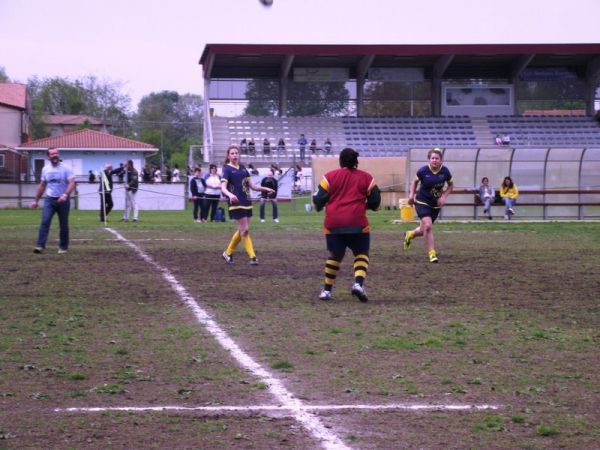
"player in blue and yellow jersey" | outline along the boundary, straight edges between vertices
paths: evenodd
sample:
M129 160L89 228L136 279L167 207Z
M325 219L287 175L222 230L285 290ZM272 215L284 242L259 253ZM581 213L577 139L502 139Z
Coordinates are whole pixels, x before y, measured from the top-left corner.
M250 259L250 264L257 266L258 262L249 233L250 218L252 217L252 202L250 194L250 189L257 191L268 193L273 193L274 191L267 187L258 186L252 182L250 174L246 168L240 164L240 151L238 145L232 145L228 148L221 178L221 191L228 199L230 216L237 222L237 229L233 236L227 248L223 253L223 257L227 263L233 264L233 252L241 241Z
M333 287L347 247L354 253L354 283L351 290L352 295L357 297L361 302L367 302L368 298L364 285L369 263L370 231L369 223L366 214L366 209L378 210L381 200L380 191L371 175L364 171L357 169L359 153L350 148L345 148L340 152L339 159L340 168L326 173L320 183L317 191L313 197L313 202L318 212L326 206L324 225L327 249L329 253L325 268L325 279L324 286L319 296L320 300L331 300Z
M415 206L417 214L420 219L420 223L418 227L405 233L404 240L404 250L408 250L414 237L424 236L430 262L437 263L438 259L434 245L433 225L453 188L452 176L448 168L442 165L443 156L441 149L435 148L428 152L428 158L429 164L420 168L410 186L408 203Z

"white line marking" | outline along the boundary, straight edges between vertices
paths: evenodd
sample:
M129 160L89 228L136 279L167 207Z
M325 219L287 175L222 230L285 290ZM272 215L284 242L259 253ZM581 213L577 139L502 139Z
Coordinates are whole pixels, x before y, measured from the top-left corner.
M139 238L141 239L134 239L131 241L191 241L191 239L189 238L143 238L145 239ZM72 241L78 241L85 242L99 240L101 239L87 238L77 238L75 239L69 239ZM119 241L119 239L102 239L102 241L109 241L113 242L115 241Z
M306 410L305 405L289 391L285 387L281 381L276 378L241 349L206 311L200 307L196 301L168 270L153 259L134 243L128 240L116 231L110 228L104 228L110 232L140 255L142 259L160 271L165 279L194 313L199 323L205 326L206 330L237 360L240 365L251 372L269 386L269 390L281 404L290 410L294 418L300 422L311 434L320 441L325 449L349 449L341 439L327 429L321 422L318 417Z
M196 407L174 406L165 406L133 407L127 406L105 407L81 407L59 408L54 409L54 412L91 412L124 411L142 412L151 411L179 411L183 412L190 411L219 412L240 412L263 411L292 411L289 407L272 405L250 405L248 406L202 406ZM338 410L398 410L419 411L423 410L442 411L494 410L501 408L497 405L433 404L398 404L366 405L362 404L352 405L348 405L307 405L301 406L303 410L329 411Z

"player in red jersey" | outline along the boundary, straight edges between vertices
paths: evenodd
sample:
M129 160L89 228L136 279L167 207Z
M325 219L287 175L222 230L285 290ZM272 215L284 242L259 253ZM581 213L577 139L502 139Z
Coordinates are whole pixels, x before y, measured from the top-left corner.
M369 263L370 229L366 213L366 209L378 210L381 200L380 191L371 175L364 171L357 169L359 153L350 148L345 148L340 152L339 159L340 168L326 173L320 183L317 191L313 197L313 202L318 212L326 206L324 229L329 256L326 262L324 287L319 296L320 300L331 300L333 286L347 247L354 253L354 275L355 281L351 290L352 295L357 297L361 302L367 302L368 298L364 285Z

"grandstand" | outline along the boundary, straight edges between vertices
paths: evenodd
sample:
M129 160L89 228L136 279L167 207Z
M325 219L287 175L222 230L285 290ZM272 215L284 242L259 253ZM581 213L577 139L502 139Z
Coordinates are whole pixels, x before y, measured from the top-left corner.
M509 134L512 146L535 146L553 147L576 146L600 146L600 124L591 117L585 116L491 116L487 118L492 135L501 134Z
M495 145L494 140L497 134L510 134L512 146L527 147L553 147L600 146L600 124L589 116L490 116L483 118L473 118L465 116L419 117L291 117L286 118L267 116L256 117L242 116L234 118L216 117L212 122L216 161L225 157L224 149L231 144L239 144L241 140L253 138L256 143L256 154L246 157L258 163L265 162L292 163L300 158L297 142L299 135L304 133L309 141L314 138L317 142L317 157L324 156L322 145L326 138L331 138L334 155L347 145L354 148L366 157L406 156L410 148L477 148ZM262 142L265 137L269 139L272 153L266 157L262 152ZM281 136L287 145L284 153L277 153L276 145ZM313 156L307 148L306 155L308 161Z
M299 157L297 141L301 132L310 141L315 138L320 150L326 138L331 138L334 153L345 146L352 146L368 157L406 155L411 148L477 148L494 145L495 134L509 134L512 146L594 146L600 144L600 126L594 119L600 76L600 44L382 45L267 45L207 44L199 61L203 65L206 110L204 131L205 160L220 161L228 144L251 138L256 142L256 155L250 157L260 163L297 161ZM271 142L271 157L262 156L262 142L265 137ZM285 154L277 155L275 148L280 137L286 142Z

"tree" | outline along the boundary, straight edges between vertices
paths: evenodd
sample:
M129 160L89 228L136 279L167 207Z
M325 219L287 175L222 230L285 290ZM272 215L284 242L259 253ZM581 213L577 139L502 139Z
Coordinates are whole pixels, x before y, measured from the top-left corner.
M120 83L110 82L100 82L95 76L88 76L81 79L72 80L59 77L40 79L36 77L28 80L28 88L32 104L32 133L34 138L41 138L46 136L42 120L44 114L83 114L100 118L109 124L115 125L118 131L122 123L127 121L130 108L130 98L120 92Z
M138 106L138 111L134 118L134 124L135 138L154 145L160 149L164 160L159 162L168 162L172 160L180 164L187 159L187 154L190 145L197 145L201 143L202 132L203 108L202 96L191 94L181 95L174 91L162 91L152 93L142 98ZM154 163L158 162L159 156L155 156Z
M288 88L287 115L292 116L331 116L345 114L348 109L349 94L344 82L290 82ZM279 108L279 83L274 80L250 80L247 85L245 96L248 102L244 112L247 115L259 116L264 115L276 115Z
M4 67L0 66L0 83L10 83L10 80L6 72Z
M431 115L431 90L430 83L426 82L411 82L389 81L387 82L371 82L366 85L365 91L364 116L416 116Z
M313 115L326 116L332 116L346 114L350 97L344 82L324 82L322 83L308 82L289 83L289 89L287 111L289 116L309 116Z

